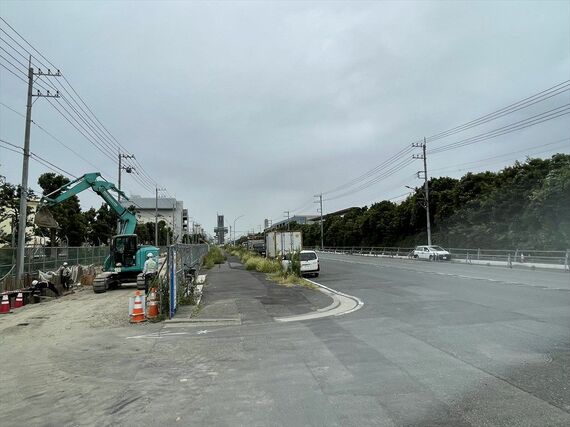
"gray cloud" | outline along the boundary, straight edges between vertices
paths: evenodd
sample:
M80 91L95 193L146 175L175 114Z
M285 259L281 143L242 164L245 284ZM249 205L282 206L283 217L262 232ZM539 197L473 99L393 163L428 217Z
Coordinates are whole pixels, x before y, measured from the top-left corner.
M2 3L1 14L64 72L113 134L138 157L147 170L180 199L211 233L217 212L225 213L229 221L243 213L240 230L255 228L265 217L276 219L285 211L307 204L315 193L333 188L361 174L424 135L430 135L489 112L569 78L569 4L561 2L488 3L412 2L129 2L100 3L40 2ZM484 158L568 136L568 120L559 120L464 149L447 152L429 159L431 169ZM417 185L412 175L421 165L413 164L371 188L328 203L328 211L403 194L405 185ZM90 154L92 161L112 174L115 169L46 105L34 106L34 117L51 131ZM32 144L48 158L80 174L92 169L35 131ZM0 83L3 102L23 109L26 86L2 72ZM1 136L9 140L22 141L23 121L0 108ZM488 125L488 130L561 104L565 96ZM13 181L20 179L17 157L0 149L3 174ZM126 187L136 194L146 193L127 177ZM95 197L86 197L84 204L100 203ZM42 170L34 166L35 177Z

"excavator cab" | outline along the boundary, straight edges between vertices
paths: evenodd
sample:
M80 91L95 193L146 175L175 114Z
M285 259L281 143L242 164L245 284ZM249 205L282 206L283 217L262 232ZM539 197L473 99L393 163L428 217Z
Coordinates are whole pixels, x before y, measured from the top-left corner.
M111 249L112 268L117 267L117 263L124 267L131 267L136 265L136 255L138 248L138 236L134 234L132 235L117 235L112 238Z

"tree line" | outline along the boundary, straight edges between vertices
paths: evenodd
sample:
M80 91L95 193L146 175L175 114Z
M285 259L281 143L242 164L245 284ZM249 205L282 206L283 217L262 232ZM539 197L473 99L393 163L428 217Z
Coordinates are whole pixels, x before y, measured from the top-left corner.
M518 162L497 172L468 173L459 179L444 177L431 178L429 182L430 220L432 228L432 243L447 247L456 247L498 249L511 248L543 250L565 250L570 248L570 154L557 154L548 159L528 159L523 162ZM328 214L324 221L324 245L334 247L357 247L361 246L408 247L427 243L426 218L424 191L422 186L401 202L381 201L368 207L355 207L340 215ZM303 231L304 245L310 247L320 246L320 223L303 225L294 224L292 229Z

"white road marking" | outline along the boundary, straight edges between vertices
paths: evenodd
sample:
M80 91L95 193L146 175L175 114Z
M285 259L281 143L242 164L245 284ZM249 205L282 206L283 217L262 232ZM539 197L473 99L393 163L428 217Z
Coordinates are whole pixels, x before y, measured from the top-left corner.
M361 308L365 304L358 297L352 296L333 289L321 284L308 279L306 280L320 288L321 292L325 293L333 298L333 302L329 306L319 310L305 314L281 317L275 318L275 321L282 322L304 321L334 316L339 316L351 313Z

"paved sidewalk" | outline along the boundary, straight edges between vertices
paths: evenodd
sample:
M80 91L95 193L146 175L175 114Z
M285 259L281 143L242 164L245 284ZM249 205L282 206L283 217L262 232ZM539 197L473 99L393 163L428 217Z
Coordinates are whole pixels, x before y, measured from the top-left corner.
M202 271L201 274L207 274L207 280L203 290L203 296L198 310L189 306L180 306L173 320L178 321L216 322L221 321L232 323L255 324L273 322L275 317L281 317L312 312L332 304L332 298L319 291L299 286L289 287L267 280L264 273L248 272L236 257L228 256L228 261L223 264L217 265L210 270Z

